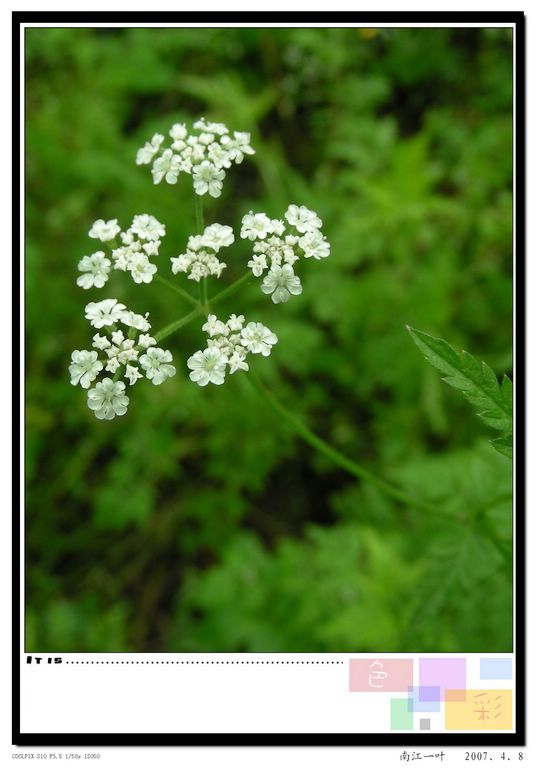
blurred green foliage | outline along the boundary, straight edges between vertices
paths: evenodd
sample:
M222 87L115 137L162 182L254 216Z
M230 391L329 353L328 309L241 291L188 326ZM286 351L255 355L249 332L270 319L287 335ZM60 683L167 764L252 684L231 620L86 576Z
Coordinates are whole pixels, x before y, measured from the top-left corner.
M469 350L500 374L512 372L512 178L512 42L508 29L26 29L26 608L26 651L452 651L507 652L512 644L511 567L492 540L511 541L511 463L488 446L491 433L421 357L404 328L407 323ZM229 172L221 199L208 201L206 219L234 225L251 208L279 218L290 202L318 210L333 251L327 261L302 264L303 295L277 308L253 285L222 308L266 322L281 339L270 359L255 360L257 372L310 427L344 453L437 508L437 516L392 501L375 488L359 482L299 441L240 373L220 388L191 385L184 361L201 345L202 333L195 323L169 339L179 373L156 390L147 382L137 384L127 417L98 423L86 407L84 393L68 384L70 350L88 347L91 335L82 310L86 302L113 295L138 312L150 311L155 330L183 314L179 298L159 284L136 286L115 272L104 294L75 286L77 261L94 249L86 233L94 219L116 217L126 225L135 213L150 212L167 225L159 262L163 275L193 230L193 195L189 181L153 187L147 168L134 165L135 150L154 132L202 115L251 133L257 154ZM240 276L248 257L248 244L236 242L225 280Z

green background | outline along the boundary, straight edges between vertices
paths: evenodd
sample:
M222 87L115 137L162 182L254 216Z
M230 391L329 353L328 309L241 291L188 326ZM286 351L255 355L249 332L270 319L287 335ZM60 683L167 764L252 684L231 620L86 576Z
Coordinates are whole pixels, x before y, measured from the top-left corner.
M511 651L511 568L485 531L510 542L511 463L489 446L490 433L459 393L449 389L412 343L406 324L442 337L489 363L498 375L511 372L512 286L512 32L502 29L27 29L26 38L26 651L49 651L422 651ZM301 442L239 372L220 387L200 388L189 381L185 360L204 344L199 322L167 339L178 374L157 389L145 380L134 387L127 416L99 423L86 407L84 391L69 384L70 351L90 347L92 331L84 317L84 305L113 295L138 312L150 311L154 331L188 311L177 295L156 283L138 286L117 272L103 290L83 291L75 286L78 259L97 249L86 233L95 218L118 218L125 228L136 213L150 212L168 227L158 259L160 273L171 278L169 257L180 254L195 226L191 179L153 187L149 169L134 165L136 151L153 133L202 115L251 134L257 154L229 170L220 200L206 199L206 219L237 227L250 208L280 219L290 202L317 210L333 250L328 260L297 264L304 291L285 305L274 306L256 282L218 309L266 323L280 338L269 359L252 358L258 375L296 415L342 452L439 510L436 516L394 501L369 484L361 483ZM214 292L242 274L252 245L239 239L224 257L230 265Z

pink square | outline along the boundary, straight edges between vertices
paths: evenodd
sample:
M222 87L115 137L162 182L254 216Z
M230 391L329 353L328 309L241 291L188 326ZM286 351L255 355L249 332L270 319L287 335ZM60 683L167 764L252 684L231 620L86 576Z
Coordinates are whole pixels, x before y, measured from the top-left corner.
M408 688L413 685L413 659L377 658L370 658L366 659L349 659L349 691L354 692L407 692Z

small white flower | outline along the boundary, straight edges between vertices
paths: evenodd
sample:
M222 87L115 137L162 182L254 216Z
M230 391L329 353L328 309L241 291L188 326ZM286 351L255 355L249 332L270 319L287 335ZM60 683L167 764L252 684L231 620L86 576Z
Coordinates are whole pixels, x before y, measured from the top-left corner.
M205 323L202 327L202 330L206 331L211 337L218 335L226 335L229 333L229 329L226 324L219 320L218 320L216 315L209 314Z
M249 366L245 359L247 353L245 349L243 348L236 347L229 359L229 370L230 374L234 374L237 370L242 370L249 371Z
M292 266L295 262L299 260L299 256L296 254L292 248L284 248L284 262L289 265Z
M196 255L194 252L190 253L182 254L176 257L171 257L172 269L173 274L176 274L180 272L187 272L187 271Z
M253 155L255 152L250 145L250 133L244 132L235 132L233 134L234 138L232 139L226 135L221 137L221 143L228 152L234 161L238 164L242 162L245 154Z
M290 205L285 213L285 217L290 224L296 227L297 230L302 233L312 232L321 228L322 222L315 212L310 210L304 206Z
M194 128L200 131L212 133L215 133L219 135L227 134L229 132L227 127L225 124L221 123L206 122L203 117L193 124Z
M165 178L166 182L170 184L176 184L181 169L182 162L180 156L173 153L172 149L166 149L161 156L155 159L153 165L152 170L153 180L154 184L158 184Z
M117 223L117 219L113 219L105 222L103 219L98 219L93 224L88 233L91 238L106 242L113 239L120 231L120 227Z
M227 363L227 357L216 347L211 347L202 351L198 351L188 359L187 365L191 370L190 379L200 386L205 386L210 382L217 385L223 384L225 377L225 367Z
M147 214L135 215L130 230L144 240L157 240L161 237L165 236L165 225L161 224L154 216Z
M119 330L112 332L111 337L113 344L118 346L122 344L125 339L125 338L124 334L122 330Z
M230 168L232 163L232 158L229 152L218 142L215 142L209 145L207 155L208 153L208 158L217 168Z
M93 350L89 351L85 350L76 350L72 352L71 363L69 367L69 371L71 378L71 384L75 386L79 384L84 388L87 389L103 367L102 362L98 360L98 353Z
M250 268L254 276L258 277L263 274L264 270L268 268L266 257L264 254L254 254L251 260L246 264Z
M204 247L204 239L203 235L193 235L188 238L187 249L191 251L197 251Z
M239 331L242 329L243 325L245 319L243 315L238 316L235 314L231 314L227 322L227 326L230 331Z
M201 163L193 168L192 174L194 190L198 195L203 195L208 192L212 197L216 198L221 195L222 183L225 177L225 173L222 169L218 169L214 164L204 159Z
M278 219L271 219L271 225L273 234L279 237L283 234L285 230L285 226L283 221Z
M215 138L214 134L206 132L202 132L199 136L198 138L198 142L206 147L213 143Z
M157 347L151 347L138 359L146 373L146 377L151 380L153 384L157 385L161 384L164 380L175 375L176 371L175 367L170 364L172 361L172 356L170 351L161 349Z
M285 264L281 267L276 265L272 267L265 277L260 289L266 294L272 294L272 301L277 304L287 302L291 295L298 295L302 293L302 287L298 276L295 275L292 266Z
M140 334L138 341L138 346L145 348L156 345L156 340L148 334Z
M91 302L85 308L85 316L90 322L92 326L98 329L111 325L123 319L124 312L126 308L125 305L118 303L116 299L107 299L100 302Z
M129 261L128 268L135 283L139 284L142 283L149 284L152 280L154 275L157 271L157 267L149 261L148 257L143 253L139 253L132 256L132 257Z
M148 256L158 255L159 249L161 242L160 240L152 240L154 241L149 241L143 244L142 247L145 252Z
M272 346L277 343L278 339L276 335L266 327L260 323L250 322L241 332L241 344L249 351L254 354L261 354L266 357L270 355Z
M89 256L84 256L78 264L78 268L83 274L77 278L77 284L83 288L88 289L92 287L102 288L108 279L111 266L111 262L101 250Z
M150 323L147 321L148 313L144 316L125 309L122 313L120 319L123 324L143 332L148 332L151 327Z
M183 140L188 136L188 131L185 124L175 123L170 130L169 134L173 140L178 142Z
M104 336L98 334L93 335L93 345L96 349L103 350L107 349L110 345L110 341Z
M240 234L241 238L248 238L249 240L264 239L267 235L272 233L272 222L265 213L259 213L255 214L251 211L242 218L242 226Z
M118 358L113 356L109 358L105 367L105 370L113 374L117 371L121 364Z
M131 339L126 339L120 346L118 351L117 358L120 364L124 365L130 362L137 360L139 354L137 349L135 349L135 341Z
M206 227L202 236L203 244L217 252L223 247L229 247L235 240L232 227L215 223L213 225Z
M299 239L299 246L303 249L305 258L309 258L312 257L318 260L329 256L330 252L330 244L322 233L317 230L309 232Z
M134 385L138 379L142 378L142 375L137 367L128 365L126 367L125 377L129 380L130 385Z
M136 160L136 164L140 165L150 163L156 153L158 152L161 145L164 140L164 136L157 133L153 135L153 136L150 142L146 142L142 148L137 151Z
M88 407L95 412L95 416L99 419L113 419L116 415L120 416L126 414L129 398L124 394L126 385L122 382L113 382L111 378L106 378L101 382L97 383L96 387L88 391Z

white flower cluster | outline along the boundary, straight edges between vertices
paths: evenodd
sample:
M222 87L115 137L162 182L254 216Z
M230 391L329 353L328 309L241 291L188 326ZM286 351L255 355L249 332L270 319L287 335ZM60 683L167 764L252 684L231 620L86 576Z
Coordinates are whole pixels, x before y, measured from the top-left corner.
M271 294L273 303L283 303L289 300L291 295L298 295L302 293L302 286L299 278L294 272L294 264L300 257L322 259L330 255L330 245L320 230L322 222L316 213L303 206L289 205L284 217L293 230L285 234L287 229L283 220L271 219L264 213L250 212L242 218L241 237L255 242L252 259L247 263L255 277L260 277L268 270L260 289L266 294Z
M172 142L170 148L162 148L165 138L161 133L154 134L151 140L138 150L136 160L137 165L152 164L153 182L157 184L164 180L170 184L175 184L181 172L192 176L194 191L199 195L208 194L216 198L220 196L225 172L233 163L241 163L245 154L256 154L250 145L250 133L234 131L232 138L227 127L223 123L206 122L203 117L192 125L197 133L189 132L185 124L175 123L169 132Z
M123 232L115 219L105 221L101 219L94 222L88 234L92 238L108 243L120 235L122 245L111 250L111 260L102 250L81 258L77 268L83 273L77 278L77 284L86 290L92 287L102 288L108 280L112 264L114 269L130 272L135 283L150 283L158 268L150 261L149 256L158 255L161 239L165 234L165 225L161 224L155 217L148 214L135 215L130 227Z
M109 420L126 413L130 398L125 394L126 384L118 379L123 376L131 386L144 376L156 385L175 375L176 370L172 363L171 352L156 347L156 340L148 334L151 328L146 316L140 315L129 310L115 299L107 299L96 303L89 303L85 309L85 316L96 329L106 328L106 335L94 334L93 339L93 350L75 350L72 354L69 369L71 384L88 390L88 407L93 410L97 418ZM103 370L112 374L113 378L106 377L90 389L91 384ZM126 327L126 333L118 324ZM104 355L99 359L100 351Z
M226 322L221 321L214 315L209 315L206 322L201 328L209 335L206 349L198 351L188 359L187 366L191 370L190 379L200 386L206 386L209 382L218 385L223 384L227 370L232 374L239 370L250 370L246 358L248 353L269 356L273 345L278 342L277 336L269 329L260 323L250 322L244 326L245 319L243 315L237 316L232 314Z
M199 282L203 278L212 275L219 278L227 265L219 260L216 255L221 248L230 246L235 240L232 227L215 223L205 228L203 235L189 236L186 253L171 258L173 274L187 273L189 279Z

